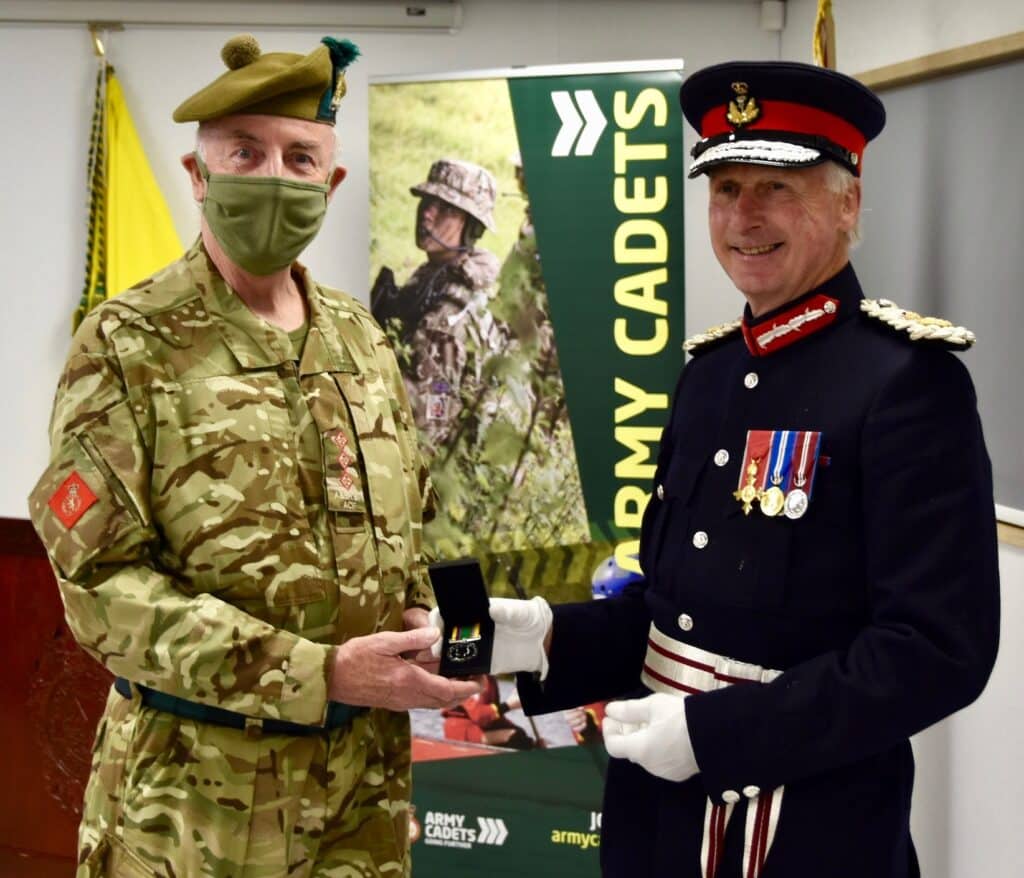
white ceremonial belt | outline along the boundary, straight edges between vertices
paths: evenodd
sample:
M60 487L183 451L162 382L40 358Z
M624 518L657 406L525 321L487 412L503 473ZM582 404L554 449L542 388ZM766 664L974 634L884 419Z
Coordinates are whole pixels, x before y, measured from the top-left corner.
M778 677L782 672L718 655L672 638L660 631L652 623L649 634L648 647L641 678L643 683L653 691L677 695L685 695L716 690L736 683L753 682L767 683Z
M670 637L662 632L652 622L649 633L648 646L641 677L643 684L653 691L682 697L724 688L735 684L768 683L777 678L782 672L718 655ZM748 787L744 792L748 800L744 842L743 878L759 878L776 833L785 788L781 786L773 790L757 791L751 796ZM709 798L706 806L701 854L702 878L715 878L722 857L725 833L737 800L716 802Z

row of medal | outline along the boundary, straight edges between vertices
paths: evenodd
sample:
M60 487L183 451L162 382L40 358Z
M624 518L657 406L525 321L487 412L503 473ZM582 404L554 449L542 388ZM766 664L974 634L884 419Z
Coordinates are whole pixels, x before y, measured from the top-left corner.
M821 433L813 431L781 430L748 430L738 487L733 495L742 505L744 514L748 515L756 502L762 514L770 517L782 515L793 520L801 518L808 508L819 457Z

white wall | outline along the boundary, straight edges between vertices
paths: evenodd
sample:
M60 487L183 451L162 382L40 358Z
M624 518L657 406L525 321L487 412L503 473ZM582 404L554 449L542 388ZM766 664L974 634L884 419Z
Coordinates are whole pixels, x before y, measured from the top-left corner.
M1024 827L1024 818L1017 797L1024 781L1019 749L1024 736L1024 712L1021 695L1020 672L1024 665L1024 550L1003 545L999 554L1002 583L1002 628L998 660L986 690L975 704L920 734L913 740L917 769L912 815L912 828L925 878L1015 878L1022 873L1018 848Z
M0 433L0 516L25 517L25 497L46 462L46 422L55 384L68 347L70 316L80 296L85 242L84 170L94 74L91 43L83 27L0 25L0 116L4 121L0 160L5 175L0 223L0 242L7 279L0 301L0 387L8 427ZM369 76L574 62L683 57L689 70L734 57L809 60L816 0L788 0L786 29L781 35L760 30L757 3L659 0L558 0L554 2L464 0L464 25L456 35L354 33L365 56L351 68L339 128L349 175L307 260L320 279L365 299L368 271L367 87ZM1000 658L990 687L974 707L918 737L919 777L914 824L927 878L1007 878L1018 873L1014 847L1024 825L1014 796L1024 779L1014 748L1024 737L1018 670L1024 667L1024 551L1003 547L1000 558L1004 586L1004 625ZM106 40L139 132L183 239L191 240L198 225L176 157L191 149L191 126L174 126L169 114L179 101L220 72L219 49L227 37L244 27L244 4L231 4L241 16L238 28L131 28ZM1024 5L1017 0L901 0L835 0L839 69L852 73L1024 29ZM741 302L710 253L706 233L703 180L688 184L686 203L687 327L692 331L736 316ZM323 33L280 29L258 31L264 47L308 52Z

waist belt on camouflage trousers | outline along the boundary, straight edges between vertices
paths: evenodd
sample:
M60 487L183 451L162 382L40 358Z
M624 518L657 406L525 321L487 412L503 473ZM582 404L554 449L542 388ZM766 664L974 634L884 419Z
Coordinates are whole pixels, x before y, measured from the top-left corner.
M641 680L652 691L680 696L716 690L735 684L754 682L767 683L779 676L781 672L734 660L703 650L665 635L652 622ZM759 878L774 837L780 815L784 786L767 792L750 785L742 791L748 799L744 844L743 878ZM706 807L701 854L702 878L715 878L721 858L725 833L734 808L740 797L736 791L725 791L722 804L709 799Z
M136 684L143 705L159 711L170 713L180 717L241 730L251 723L259 726L264 734L282 734L296 736L306 736L320 734L348 725L355 717L367 711L366 707L357 707L337 702L330 702L324 726L313 726L272 719L257 719L229 710L201 704L166 694L150 688ZM125 698L132 698L132 685L127 679L118 677L114 684L116 691Z

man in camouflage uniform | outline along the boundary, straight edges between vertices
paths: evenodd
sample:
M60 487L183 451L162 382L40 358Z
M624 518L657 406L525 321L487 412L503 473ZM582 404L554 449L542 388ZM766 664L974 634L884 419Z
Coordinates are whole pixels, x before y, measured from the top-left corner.
M489 358L504 351L508 343L507 329L495 319L490 309L500 264L494 253L474 245L485 229L494 230L493 210L496 196L496 183L492 173L477 165L457 159L442 159L432 163L427 180L409 190L420 198L416 221L416 244L428 257L401 288L384 289L377 283L371 305L373 314L397 344L415 420L430 457L447 458L456 446L471 445L488 401L481 398L487 381L486 365Z
M30 497L31 517L50 553L71 628L81 645L118 677L99 727L81 828L78 876L253 876L257 878L408 875L409 734L406 708L452 705L480 690L478 684L445 680L404 656L421 654L437 635L424 625L433 597L421 558L421 528L430 492L399 370L384 337L366 311L347 295L318 285L294 259L318 230L327 202L346 172L333 164L335 110L344 92L344 68L358 52L350 43L326 39L311 54L261 53L254 39L230 40L222 54L230 70L177 108L175 120L200 122L197 152L182 158L202 210L201 237L181 260L90 314L77 332L52 412L50 465Z

